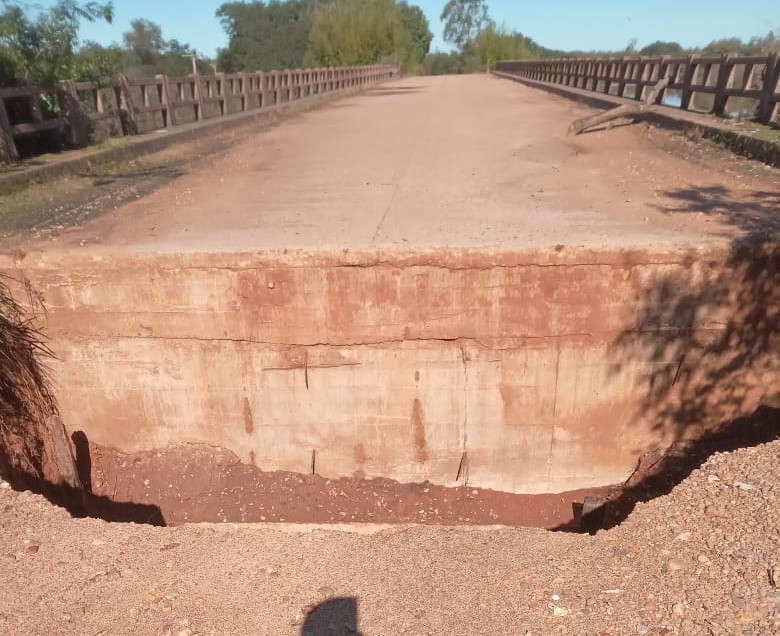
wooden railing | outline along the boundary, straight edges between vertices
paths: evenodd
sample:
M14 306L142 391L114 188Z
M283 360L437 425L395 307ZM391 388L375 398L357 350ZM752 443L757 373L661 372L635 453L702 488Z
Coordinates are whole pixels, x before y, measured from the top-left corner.
M557 84L639 100L661 79L668 77L670 81L666 91L679 91L679 99L674 101L684 110L693 109L695 96L708 96L709 100L701 100L714 115L722 116L728 113L728 101L732 98L752 100L755 120L764 123L776 122L780 116L780 63L776 52L766 56L748 57L727 54L717 57L692 55L677 58L669 57L578 58L525 61L502 61L497 64L496 72L544 82Z
M0 161L17 161L20 155L18 145L26 137L55 132L68 147L86 146L95 127L101 125L111 128L107 135L133 135L267 107L324 93L370 84L397 76L399 68L388 66L368 66L344 68L320 68L232 74L192 75L181 77L157 76L153 78L133 79L122 76L112 85L102 87L92 82L63 82L55 88L27 87L0 88Z

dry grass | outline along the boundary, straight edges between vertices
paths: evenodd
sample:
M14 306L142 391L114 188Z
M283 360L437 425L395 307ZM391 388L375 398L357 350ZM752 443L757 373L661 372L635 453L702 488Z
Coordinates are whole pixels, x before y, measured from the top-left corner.
M38 311L44 309L41 302L26 285L29 309L25 309L13 296L8 285L11 281L0 279L0 470L6 473L7 478L24 475L31 479L43 479L44 444L40 429L48 416L58 412L45 359L54 357L45 341L39 326Z

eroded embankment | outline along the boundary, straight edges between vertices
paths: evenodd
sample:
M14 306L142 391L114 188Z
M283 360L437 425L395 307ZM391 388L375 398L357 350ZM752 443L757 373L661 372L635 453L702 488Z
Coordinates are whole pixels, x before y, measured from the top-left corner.
M166 508L175 520L218 518L226 506L204 503L228 489L237 521L264 496L288 507L279 518L303 520L308 507L316 517L316 493L339 487L356 497L354 509L372 509L388 482L365 482L376 477L404 484L430 482L426 487L406 486L394 512L468 523L476 506L497 523L524 523L530 509L497 493L550 494L622 484L636 469L640 456L683 440L694 440L756 410L777 387L778 251L775 245L757 244L707 252L585 251L559 247L548 252L500 253L455 250L444 253L240 254L27 256L3 267L45 302L61 411L69 432L79 431L89 452L90 478L108 500L138 496L156 478L180 496L177 508L158 485L141 504ZM543 500L565 522L581 493ZM350 505L320 514L349 518ZM216 450L206 462L198 458L198 445ZM263 481L274 471L286 472L275 485ZM284 484L296 480L307 486L294 494ZM471 501L472 492L485 493L484 505ZM215 484L214 466L223 466Z

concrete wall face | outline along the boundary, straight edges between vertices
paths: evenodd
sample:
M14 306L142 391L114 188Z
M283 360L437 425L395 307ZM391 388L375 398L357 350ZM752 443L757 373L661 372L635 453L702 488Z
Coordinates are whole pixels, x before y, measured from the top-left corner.
M714 409L703 408L702 386L713 403L718 402L718 374L731 354L716 344L725 323L740 319L733 296L714 296L713 287L735 277L725 254L696 264L671 256L589 254L542 258L532 255L493 259L493 266L465 255L440 264L429 259L335 263L308 257L257 258L232 255L187 255L57 262L45 259L19 263L12 274L27 279L47 305L47 326L58 361L54 365L63 418L70 430L83 430L92 442L130 452L160 448L179 442L203 443L228 449L264 470L311 471L328 476L383 476L406 482L462 483L522 493L558 492L622 481L633 471L639 453L753 411L777 369L759 359L742 366L736 391ZM666 286L673 319L664 321L666 306L650 297ZM696 311L685 313L691 289L703 291ZM657 304L661 314L647 316Z

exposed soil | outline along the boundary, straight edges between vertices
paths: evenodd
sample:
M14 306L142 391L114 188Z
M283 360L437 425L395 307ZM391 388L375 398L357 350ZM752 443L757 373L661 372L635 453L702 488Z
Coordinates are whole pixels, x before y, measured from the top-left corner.
M621 526L590 536L522 529L483 529L404 525L367 534L274 526L198 525L165 528L107 523L91 519L74 519L36 495L0 489L0 634L39 636L54 634L182 636L260 635L487 634L621 636L638 633L653 636L767 636L780 631L780 441L711 457L666 496L639 506Z
M586 496L607 496L611 488L583 490L551 495L520 495L464 486L452 488L426 483L404 484L388 479L363 479L358 477L330 479L314 474L305 475L286 472L265 472L254 466L243 464L229 451L196 445L177 445L162 451L129 455L96 446L91 447L91 485L93 497L88 498L87 513L92 516L157 524L177 525L188 522L279 522L329 524L334 523L406 523L457 525L499 525L538 527L577 526L574 511ZM120 502L136 502L126 506Z
M552 494L515 494L471 487L465 480L457 488L424 483L405 484L385 478L365 479L358 475L351 478L329 479L320 475L262 471L258 466L242 464L232 452L203 445L183 444L156 451L129 455L90 443L80 431L73 436L78 472L87 492L83 497L34 480L16 477L11 481L17 488L29 487L57 501L68 495L64 503L74 515L161 526L200 522L332 524L408 524L536 527L575 532L591 532L615 526L625 520L637 504L666 494L715 453L763 443L780 438L780 409L763 406L751 417L737 420L713 435L642 454L634 472L624 484Z

